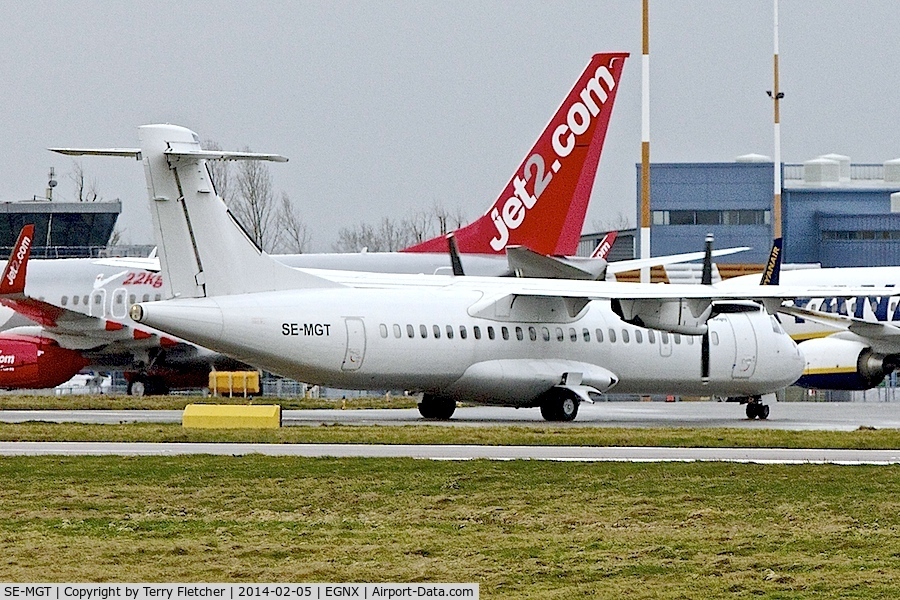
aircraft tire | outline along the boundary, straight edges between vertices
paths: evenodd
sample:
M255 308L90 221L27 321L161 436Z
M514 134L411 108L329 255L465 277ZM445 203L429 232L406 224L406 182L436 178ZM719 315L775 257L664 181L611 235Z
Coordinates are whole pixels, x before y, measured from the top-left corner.
M127 388L127 394L135 396L140 397L144 396L146 389L145 381L141 378L136 378L128 383Z
M559 422L569 422L574 420L577 416L579 405L579 400L571 395L565 394L558 394L545 399L540 405L541 413L544 419L548 421Z
M760 420L764 420L768 418L770 411L770 407L767 405L759 405L758 412L757 410L757 415Z
M456 403L453 399L437 397L425 394L418 404L418 409L422 418L433 420L449 420L455 411Z

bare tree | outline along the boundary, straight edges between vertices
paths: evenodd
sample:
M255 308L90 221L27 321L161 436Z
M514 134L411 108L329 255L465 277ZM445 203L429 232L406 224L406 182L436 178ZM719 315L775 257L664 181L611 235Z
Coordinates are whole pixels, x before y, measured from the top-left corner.
M371 251L376 252L382 250L382 244L372 226L364 223L360 223L355 226L341 228L338 233L338 240L332 245L332 249L336 252L352 252Z
M603 220L597 219L593 219L591 224L595 232L598 232L629 229L633 228L632 219L622 211L619 211L615 218Z
M235 177L236 189L228 203L231 210L253 240L262 250L271 251L276 241L275 219L277 206L272 187L272 177L268 167L258 160L240 161ZM250 152L248 147L243 151Z
M76 191L76 201L81 202L92 202L101 201L103 197L99 196L97 183L95 179L91 179L90 181L86 181L86 176L82 165L80 161L73 161L72 171L67 175L75 185Z
M277 242L275 250L286 253L302 253L307 251L311 238L308 228L286 193L283 192L277 216Z

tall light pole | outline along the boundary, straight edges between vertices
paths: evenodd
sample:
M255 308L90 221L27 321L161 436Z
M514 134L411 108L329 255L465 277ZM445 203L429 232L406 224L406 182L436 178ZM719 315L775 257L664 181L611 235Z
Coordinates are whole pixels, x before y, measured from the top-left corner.
M778 23L778 0L773 0L774 12L774 57L773 61L774 89L767 94L773 99L774 109L774 192L772 221L773 225L773 238L776 240L782 237L782 221L781 200L782 182L781 159L780 126L780 117L779 104L784 95L779 88L779 47L778 42L779 38Z
M650 137L649 90L649 23L648 8L649 0L643 0L642 5L642 133L641 156L641 200L640 223L640 258L645 259L650 258L650 232L651 222L650 199ZM640 282L645 283L650 283L650 267L643 267L640 272Z

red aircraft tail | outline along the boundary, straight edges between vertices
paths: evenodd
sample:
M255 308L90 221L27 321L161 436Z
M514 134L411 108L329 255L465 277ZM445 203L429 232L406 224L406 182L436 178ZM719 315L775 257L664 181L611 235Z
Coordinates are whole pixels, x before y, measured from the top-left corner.
M605 260L607 260L613 245L617 239L618 231L610 231L601 240L598 245L592 253L590 257L593 258L599 258Z
M465 253L502 254L507 245L520 245L545 255L572 255L576 253L623 65L628 53L594 54L587 67L496 202L482 217L454 232L459 251ZM448 244L443 235L407 248L406 252L447 252Z
M0 280L0 294L19 294L24 293L27 265L33 243L34 231L34 224L29 224L24 226L13 249L4 271Z

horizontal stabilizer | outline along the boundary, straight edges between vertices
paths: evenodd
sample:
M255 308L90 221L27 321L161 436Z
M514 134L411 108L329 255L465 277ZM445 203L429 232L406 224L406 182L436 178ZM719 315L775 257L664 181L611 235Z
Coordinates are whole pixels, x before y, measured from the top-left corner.
M90 148L47 148L53 152L70 156L112 156L133 158L141 161L141 150L134 148L108 148L104 149Z
M232 151L206 150L196 150L188 149L182 150L168 149L163 152L168 157L198 160L202 159L207 160L215 160L236 161L238 160L282 162L288 162L287 158L283 156L274 154Z
M519 277L555 279L596 280L604 274L607 264L603 259L594 259L589 263L585 262L584 265L591 265L596 267L594 273L557 258L537 253L523 246L508 246L506 250L510 270Z

